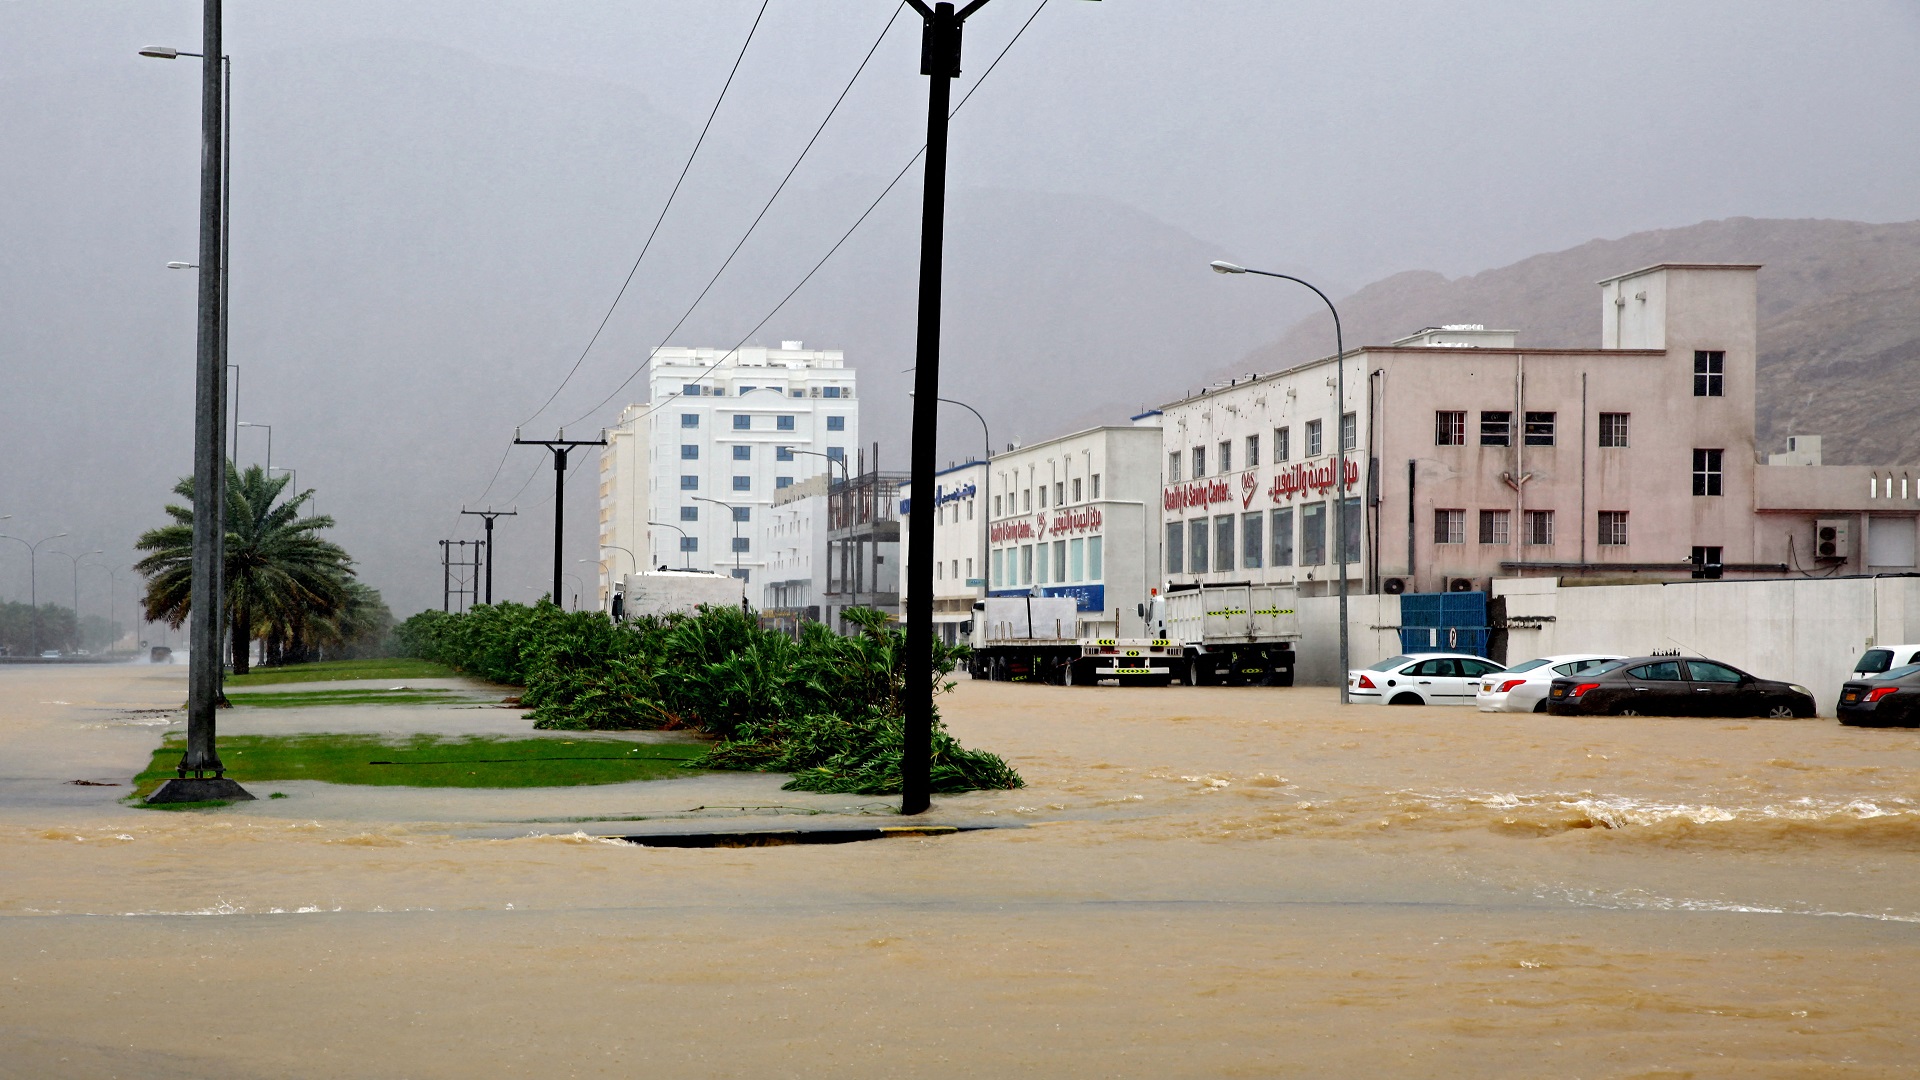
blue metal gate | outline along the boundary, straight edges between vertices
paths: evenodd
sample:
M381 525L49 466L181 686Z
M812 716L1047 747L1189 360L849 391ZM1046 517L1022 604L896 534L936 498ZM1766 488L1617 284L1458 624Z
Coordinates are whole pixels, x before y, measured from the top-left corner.
M1400 646L1403 653L1455 652L1486 656L1489 631L1487 612L1487 595L1483 592L1450 592L1446 593L1410 593L1401 595Z

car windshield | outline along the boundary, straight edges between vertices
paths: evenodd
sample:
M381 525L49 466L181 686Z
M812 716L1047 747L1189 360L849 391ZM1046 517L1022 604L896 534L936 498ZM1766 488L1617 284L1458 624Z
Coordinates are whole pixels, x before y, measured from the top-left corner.
M1868 678L1888 680L1897 679L1920 672L1920 664L1911 664L1898 667L1876 674L1870 675Z
M1507 673L1519 673L1533 670L1547 664L1548 661L1544 659L1536 659L1523 662L1507 669Z
M1386 671L1391 670L1411 661L1414 658L1404 655L1395 655L1372 665L1364 670L1379 671Z
M1892 664L1894 653L1888 649L1869 649L1856 663L1854 671L1872 674L1886 672Z

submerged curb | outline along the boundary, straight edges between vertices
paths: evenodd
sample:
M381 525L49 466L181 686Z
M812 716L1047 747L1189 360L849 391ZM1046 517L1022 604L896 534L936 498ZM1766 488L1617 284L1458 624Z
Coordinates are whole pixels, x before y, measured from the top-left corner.
M676 848L735 848L798 845L839 844L881 839L941 836L959 833L1010 827L994 825L914 825L872 827L704 832L658 833L605 836L601 839L616 840L641 846Z

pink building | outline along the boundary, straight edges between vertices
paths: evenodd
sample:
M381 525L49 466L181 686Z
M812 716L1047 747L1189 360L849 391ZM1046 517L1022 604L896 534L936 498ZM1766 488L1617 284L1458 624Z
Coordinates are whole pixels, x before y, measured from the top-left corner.
M1308 596L1335 591L1336 468L1346 471L1348 572L1354 592L1486 589L1492 577L1547 576L1587 583L1661 580L1692 576L1771 576L1913 569L1920 469L1830 469L1805 453L1763 466L1755 443L1756 265L1660 264L1601 282L1601 349L1522 348L1512 332L1469 326L1431 328L1387 346L1368 346L1345 355L1346 402L1336 402L1334 357L1212 389L1163 408L1163 546L1167 581L1295 581ZM1846 535L1837 549L1831 539L1836 521Z

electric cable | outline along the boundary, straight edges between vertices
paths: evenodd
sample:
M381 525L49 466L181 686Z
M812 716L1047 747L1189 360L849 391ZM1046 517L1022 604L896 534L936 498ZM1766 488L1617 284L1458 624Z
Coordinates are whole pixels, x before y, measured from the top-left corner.
M732 347L701 373L703 377L714 370L730 356L734 355L756 333L777 315L847 241L924 155L927 148L924 143L896 175L824 255L781 300ZM958 113L978 90L1051 0L1042 0L1019 29L948 114L950 118ZM648 367L650 357L599 403L570 423L577 424L608 404ZM645 418L680 395L674 392L642 412L635 420ZM681 319L682 323L692 312L691 306Z

